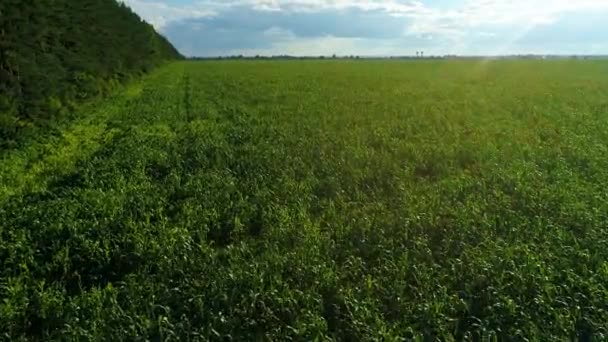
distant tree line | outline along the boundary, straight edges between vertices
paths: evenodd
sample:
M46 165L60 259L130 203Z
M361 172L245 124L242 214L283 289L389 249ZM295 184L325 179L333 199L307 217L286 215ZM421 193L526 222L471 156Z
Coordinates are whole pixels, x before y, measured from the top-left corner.
M237 55L231 55L229 56L223 56L201 57L190 57L190 60L237 60L241 59L250 60L302 60L325 59L361 59L366 57L357 56L353 55L339 56L335 55L329 56L303 56L281 55L264 56L260 55L251 56Z
M15 144L19 137L32 128L43 128L62 115L72 110L78 101L107 93L117 85L148 71L164 61L181 57L176 49L150 25L144 22L127 6L114 0L1 0L0 5L0 147Z
M344 60L345 59L354 59L356 60L363 59L367 60L388 59L441 59L448 57L440 56L425 56L421 53L417 52L416 56L371 56L345 55L339 56L334 54L327 56L323 55L317 56L303 56L281 55L263 56L259 55L253 56L236 55L203 57L191 57L188 59L201 61L210 60L313 60L336 59Z
M416 51L415 56L411 55L377 56L369 56L347 55L340 56L336 55L306 56L278 55L266 56L258 55L252 56L236 55L224 56L202 57L190 57L191 60L281 60L288 60L343 59L385 60L383 59L398 60L412 60L423 59L427 60L448 59L586 59L608 59L608 55L536 55L532 54L524 55L506 55L494 56L472 55L471 56L450 54L444 55L425 55L424 51Z

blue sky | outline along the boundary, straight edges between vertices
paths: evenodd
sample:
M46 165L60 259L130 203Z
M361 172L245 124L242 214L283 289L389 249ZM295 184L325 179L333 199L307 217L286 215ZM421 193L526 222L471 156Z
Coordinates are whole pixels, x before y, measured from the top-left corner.
M533 53L538 54L608 54L608 0L333 0L122 0L171 40L182 53L189 56L246 55L273 55L280 54L303 55L361 55L366 56L415 55L416 51L425 51L425 55L459 54L464 55L491 55Z

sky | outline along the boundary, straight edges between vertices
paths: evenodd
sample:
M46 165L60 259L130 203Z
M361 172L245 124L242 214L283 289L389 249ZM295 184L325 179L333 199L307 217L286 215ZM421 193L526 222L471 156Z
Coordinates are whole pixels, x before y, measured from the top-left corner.
M367 56L415 55L417 51L424 51L425 56L454 54L463 55L550 54L608 54L608 0L340 0L122 0L163 34L186 56L265 55L280 55L284 54L302 56L354 55Z

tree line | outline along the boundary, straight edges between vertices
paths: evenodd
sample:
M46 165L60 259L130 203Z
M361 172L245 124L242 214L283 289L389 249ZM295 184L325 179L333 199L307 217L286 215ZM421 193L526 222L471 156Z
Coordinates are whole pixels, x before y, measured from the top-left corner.
M79 101L106 94L118 85L149 71L164 61L181 57L178 51L162 36L123 3L114 0L1 0L0 5L0 148L18 144L20 137L52 125L53 121L72 111Z

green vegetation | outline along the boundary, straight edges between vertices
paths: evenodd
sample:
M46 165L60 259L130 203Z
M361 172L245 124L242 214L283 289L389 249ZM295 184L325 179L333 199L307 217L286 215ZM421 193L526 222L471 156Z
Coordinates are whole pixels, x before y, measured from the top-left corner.
M56 129L57 123L73 111L78 101L101 95L106 95L118 85L140 75L167 60L179 58L179 54L164 37L158 35L150 25L144 22L125 5L112 0L1 0L0 5L0 148L15 147L25 140Z
M61 132L3 154L0 172L0 338L14 340L137 340L136 336L154 340L484 340L605 340L608 336L608 82L607 61L297 61L227 61L221 62L177 62L161 68L119 95L84 106L77 120L63 126Z

